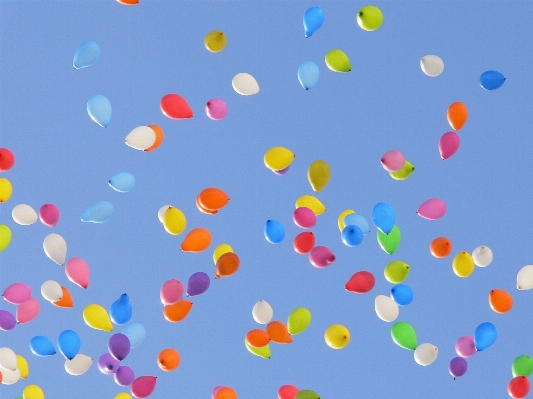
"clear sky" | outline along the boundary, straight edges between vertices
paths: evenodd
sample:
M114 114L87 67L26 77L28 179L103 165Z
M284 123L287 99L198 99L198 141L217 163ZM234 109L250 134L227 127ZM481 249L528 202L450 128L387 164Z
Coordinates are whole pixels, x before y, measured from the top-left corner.
M531 50L531 2L379 1L385 23L375 32L362 31L354 21L362 2L250 1L144 1L127 8L114 1L0 1L0 146L13 150L16 165L2 176L13 182L13 196L0 206L0 222L13 230L12 244L0 254L0 292L16 281L29 284L42 309L37 319L0 334L0 342L29 360L30 376L10 386L0 385L1 399L19 397L27 383L40 385L48 398L112 398L123 389L96 368L97 357L106 352L110 333L90 329L81 318L84 307L94 302L107 308L125 292L133 305L132 322L140 322L147 328L147 339L122 362L140 375L158 376L153 398L209 398L215 385L231 385L242 399L272 399L284 383L316 391L323 398L505 398L514 357L531 354L531 292L516 290L516 273L531 260L532 191L531 156L533 57ZM419 343L431 342L440 348L437 360L426 368L414 363L413 352L398 347L390 337L391 324L378 319L374 310L374 296L389 293L392 286L383 276L384 265L397 258L412 266L406 283L414 290L414 302L401 308L398 320L409 322L416 330ZM305 173L315 159L327 160L333 172L328 186L316 195L328 208L313 229L318 245L328 245L337 258L326 270L312 267L307 256L294 253L291 240L301 231L291 220L296 198L313 193ZM220 243L229 243L242 261L237 274L212 282L208 292L190 300L195 304L186 319L176 324L165 321L158 289L171 277L186 283L192 272L203 271L214 277L213 250ZM262 327L252 319L252 306L261 298L273 305L274 319L284 321L293 309L304 306L314 315L310 327L287 345L272 344L270 361L250 354L242 343L248 330ZM377 245L375 225L359 247L349 248L341 242L336 217L350 207L371 221L371 210L377 202L388 202L395 210L403 238L398 251L389 256ZM30 353L31 337L42 334L54 341L67 328L81 335L81 352L96 359L89 371L78 378L65 373L62 354L41 358ZM499 329L493 346L468 359L468 373L454 381L448 372L456 340L488 320ZM67 258L82 257L92 269L87 290L76 287L43 251L43 238L52 231L62 235L68 244ZM445 116L449 104L461 100L469 109L468 122L458 133L462 143L456 154L443 162L437 149L440 136L451 129ZM58 225L52 229L39 222L30 226L18 226L11 217L12 208L23 202L38 210L44 203L54 203L62 213ZM463 279L452 273L452 258L460 251L472 252L479 245L489 246L495 255L492 264ZM124 139L135 126L159 124L166 134L162 146L148 154L125 146ZM417 170L405 181L394 181L379 163L382 155L393 148L401 151ZM230 195L230 203L216 215L201 214L194 205L197 194L206 187L219 187ZM172 120L161 114L158 101L168 92L183 95L195 113L191 120ZM279 177L264 166L263 155L272 146L286 146L297 155L287 174ZM169 235L158 220L156 211L165 204L177 206L188 218L187 232L178 236ZM74 308L63 309L52 306L39 294L42 282L53 278L72 292ZM94 93L106 96L114 107L110 125L104 129L88 118L85 103ZM214 243L201 254L182 253L179 248L186 233L195 226L210 229ZM71 65L75 50L85 40L96 40L103 50L100 59L90 67L77 70ZM94 201L107 200L115 205L115 216L103 224L81 223L80 216ZM343 284L360 269L373 272L377 285L365 296L346 292ZM343 323L351 332L351 343L341 351L328 348L323 337L327 326ZM415 213L420 204L435 196L447 202L447 215L436 221L425 220ZM326 67L323 56L332 48L342 49L351 59L352 72L335 74ZM488 295L493 288L507 289L515 300L510 313L498 315L489 308ZM312 5L323 8L326 23L310 38L305 38L301 17ZM252 73L261 88L256 96L240 96L230 83L238 72ZM310 60L321 68L317 85L306 92L296 78L299 65ZM170 346L181 354L180 368L168 374L156 367L157 353ZM119 193L108 187L109 178L122 170L134 174L137 184L130 193ZM420 70L420 57L438 54L446 63L443 75L431 79ZM221 53L208 53L203 44L204 36L213 29L224 30L229 42ZM265 241L262 228L269 218L285 225L286 239L276 246ZM498 70L508 78L500 89L488 92L479 86L479 76L486 70ZM435 259L429 252L429 243L440 235L451 239L454 252L446 259ZM211 98L222 98L230 108L225 119L213 122L203 109ZM15 306L1 300L0 309L15 312Z

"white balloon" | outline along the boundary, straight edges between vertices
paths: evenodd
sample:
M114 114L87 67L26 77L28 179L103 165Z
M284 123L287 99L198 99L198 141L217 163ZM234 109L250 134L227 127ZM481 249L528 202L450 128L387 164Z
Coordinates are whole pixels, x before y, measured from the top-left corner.
M17 367L15 370L9 370L1 368L0 367L0 371L2 375L2 384L5 385L10 385L14 384L19 381L20 377L20 371Z
M260 89L258 84L255 78L251 75L247 73L239 73L233 77L232 82L233 89L239 94L244 95L253 95L258 93Z
M427 366L433 363L436 359L438 355L438 348L434 345L430 343L424 343L417 346L414 352L414 358L417 364L424 366Z
M61 285L57 282L53 280L47 280L42 284L41 289L41 293L43 297L47 300L51 302L56 302L62 299L63 295L63 291Z
M444 68L444 64L443 60L439 57L435 55L427 55L422 57L420 61L420 65L422 70L426 75L432 77L436 77L443 73Z
M91 366L93 362L92 358L84 354L79 353L71 360L67 359L65 360L64 367L67 373L71 375L78 376L84 374Z
M260 324L267 324L272 320L273 316L273 309L269 303L264 300L259 300L254 306L252 311L252 315L255 321Z
M10 348L6 347L2 347L1 349L0 347L0 368L7 370L13 371L17 369L17 358L15 352Z
M44 251L48 257L59 265L63 265L65 262L67 250L67 246L66 242L62 236L56 233L52 233L45 237L43 244Z
M156 139L156 135L153 129L147 126L139 126L131 131L125 138L125 143L129 146L135 149L140 150L144 150L150 147L155 143Z
M528 290L533 288L533 265L526 265L518 272L517 277L517 289L520 290Z
M387 322L391 322L395 320L399 315L399 307L397 303L393 299L388 296L382 295L377 295L375 299L375 311L378 317L382 320Z
M472 251L472 256L475 264L480 267L485 267L489 265L492 261L493 259L493 255L492 251L489 247L485 246L482 245L475 248L473 252Z
M158 214L158 218L161 223L164 223L164 217L166 210L173 206L171 205L165 205L159 209Z
M12 217L15 222L21 225L30 225L36 223L38 220L38 215L36 211L30 206L26 204L19 204L13 208L12 213Z

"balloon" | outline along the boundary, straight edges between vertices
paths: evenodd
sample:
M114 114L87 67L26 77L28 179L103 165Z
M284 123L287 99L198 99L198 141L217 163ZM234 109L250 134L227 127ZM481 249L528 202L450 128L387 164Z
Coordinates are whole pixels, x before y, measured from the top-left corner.
M460 145L460 139L456 132L446 132L440 138L438 146L440 155L443 160L450 158L458 149Z
M389 234L392 230L394 226L395 222L395 212L393 208L389 204L381 202L375 205L372 211L372 219L375 226L381 231L385 234Z
M329 166L326 161L320 160L315 160L308 168L307 176L312 188L315 192L321 191L327 184L330 178L331 171Z
M433 363L436 359L438 355L438 348L434 345L430 343L424 343L417 346L414 352L414 358L417 364L424 366L427 366Z
M85 307L83 311L83 317L86 324L90 327L94 329L110 332L113 328L111 321L107 312L101 305L95 304L90 304Z
M118 393L113 399L132 399L132 396L129 394L125 392L120 392L122 393ZM138 2L140 0L116 0L120 2L123 1L134 1ZM114 374L114 378L116 376L118 372ZM130 384L127 385L131 385L131 382Z
M399 284L394 286L391 290L391 296L398 305L403 306L407 305L411 303L413 299L413 292L411 288L403 284Z
M496 328L491 322L486 322L481 324L476 328L474 336L475 346L477 351L482 351L492 345L495 341L497 337L497 332Z
M42 223L50 227L55 227L58 221L60 216L59 211L55 205L51 204L45 204L40 208L39 213L39 217Z
M165 282L162 286L160 292L160 299L163 305L170 305L175 303L182 299L183 294L184 290L183 284L179 280L175 279L172 279Z
M252 315L255 321L260 324L267 324L272 320L273 316L273 309L269 303L264 300L259 300L254 306L252 310Z
M73 359L77 354L81 346L81 340L79 335L75 331L71 330L64 330L59 336L57 341L57 345L60 353L67 359Z
M444 237L438 237L431 242L430 247L430 253L436 258L444 258L450 254L452 250L452 243L448 238Z
M9 245L11 241L12 235L11 231L7 225L1 224L0 225L0 252L4 251Z
M528 379L524 376L517 376L512 379L508 384L507 390L510 397L514 399L519 399L523 398L527 396L530 390L530 384Z
M63 286L61 286L62 294L62 298L58 301L52 302L52 304L58 307L68 308L73 307L73 300L71 295L69 291Z
M325 58L325 63L329 69L335 72L351 72L351 64L349 59L347 55L342 50L336 49L332 49L326 53Z
M216 98L209 100L206 104L205 110L208 117L213 120L220 120L224 118L228 112L228 108L226 104L223 100Z
M0 172L6 172L12 168L14 164L15 160L13 153L8 149L6 148L0 148Z
M111 355L111 354L108 353L101 355L97 362L98 368L99 369L101 373L109 375L117 372L120 366L120 362L116 359Z
M9 331L15 328L16 324L16 319L14 315L8 311L4 310L0 310L0 330L7 331Z
M94 41L86 41L79 46L76 50L74 55L73 64L74 68L79 69L84 68L90 66L96 62L100 56L101 50L99 44Z
M513 305L513 300L511 295L507 291L500 289L492 289L489 294L489 304L492 309L497 313L501 314L506 313L510 311Z
M181 300L176 303L171 305L166 305L163 312L165 319L170 322L178 322L183 320L189 313L192 307L193 303L187 300Z
M120 366L114 375L113 375L115 383L121 386L127 386L131 385L131 384L135 378L135 375L133 371L130 367L126 366Z
M92 120L102 127L106 127L109 125L111 117L112 109L110 101L103 95L98 94L93 96L88 100L87 105L87 111Z
M344 326L339 324L333 324L326 329L324 336L327 345L334 349L343 349L349 344L350 340L350 333L348 329Z
M311 7L304 12L303 23L305 36L306 38L310 37L323 25L324 21L324 13L322 9L318 7Z
M125 172L119 172L110 178L108 182L111 188L112 188L116 191L121 192L128 192L132 190L135 185L135 180L134 176L129 173Z
M130 341L131 348L139 346L144 340L146 336L146 329L141 323L135 322L129 324L123 329L122 333L128 337Z
M231 387L223 386L216 393L213 399L237 399L237 395L236 391L232 388Z
M447 118L450 125L455 131L459 130L463 127L467 120L468 116L468 111L466 107L463 103L459 102L453 102L449 107L447 113Z
M281 170L273 170L273 172L277 175L283 175L287 173L289 169L289 166L287 166L287 167Z
M112 304L109 311L109 315L112 322L119 325L127 323L131 319L132 313L132 307L129 301L129 296L125 293Z
M16 356L17 362L17 368L19 369L20 373L20 378L24 379L28 377L29 371L29 366L26 359L21 355L17 354Z
M217 30L213 30L206 35L204 39L204 45L207 50L214 53L218 53L224 49L227 43L227 38L225 34L221 31Z
M307 232L303 232L299 234L294 238L293 245L295 251L300 254L305 254L310 252L313 248L315 244L315 237L313 232L309 231Z
M19 305L25 302L30 298L32 293L30 288L27 284L19 282L20 283L14 283L7 287L2 295L6 301L12 304Z
M1 347L0 350L0 368L5 369L3 370L15 371L17 368L17 361L16 354L11 348L5 347Z
M123 5L130 6L138 4L140 0L116 0L118 3ZM118 394L114 399L131 399L131 396L128 394L124 394L128 396L126 397L122 397L122 396L119 398L118 396L123 394Z
M51 341L47 337L43 336L36 336L31 339L30 344L30 350L36 355L42 357L54 355L56 351Z
M341 240L346 246L351 247L357 246L361 244L363 240L363 232L358 226L354 225L347 225L343 230L341 234Z
M347 216L351 214L355 214L357 213L353 210L351 209L347 209L343 211L342 211L339 216L337 222L338 220L338 226L341 233L342 233L342 231L346 226L346 225L345 221ZM360 226L359 226L360 228L362 227Z
M314 212L316 216L323 214L326 210L326 209L322 202L317 198L313 196L309 195L303 195L297 199L295 204L295 208L306 207L310 209Z
M166 210L173 206L169 205L163 205L158 211L158 218L160 222L160 223L164 223L164 217Z
M401 239L401 234L400 230L396 224L395 224L389 234L385 234L379 230L377 230L377 240L382 250L388 254L393 254L397 249L400 243Z
M82 288L87 288L89 284L90 270L88 265L86 261L81 258L76 257L68 260L65 266L65 272L69 280Z
M273 220L267 220L264 229L264 235L267 241L273 244L277 244L282 242L285 236L285 230L283 226L280 222Z
M323 268L328 266L335 260L335 256L330 249L324 246L315 246L309 253L309 260L312 265L318 268Z
M199 201L199 197L197 195L196 200L196 205L199 211L205 214L212 215L217 214L218 212L218 210L210 210L205 208L201 205Z
M170 234L175 235L179 235L185 230L186 226L186 218L182 211L177 208L171 206L164 212L163 224L166 231Z
M150 376L142 376L136 378L132 383L130 387L131 394L135 397L140 399L148 397L152 393L155 388L156 382L156 377Z
M41 388L37 385L32 384L27 386L26 386L23 391L23 399L44 399L45 397L44 393Z
M467 277L473 273L475 267L473 259L471 255L467 251L463 251L458 253L453 260L452 265L453 270L456 275L460 277Z
M252 95L257 94L260 90L259 86L255 78L251 75L247 73L238 73L233 77L232 82L232 86L235 91L236 92L241 95Z
M402 169L405 163L405 159L403 154L397 150L390 150L385 153L381 158L381 163L384 169L389 172L396 172Z
M102 223L107 221L113 216L114 212L114 206L110 202L106 201L98 201L90 206L81 216L81 221L85 222Z
M306 330L309 326L311 322L312 317L311 313L306 307L300 307L295 309L290 313L287 321L287 325L289 334L293 335L298 334Z
M307 62L302 63L298 69L298 74L297 72L298 79L302 87L306 90L308 90L313 87L317 82L319 78L319 67L314 62L310 61L305 61Z
M391 322L397 319L399 315L399 306L394 300L387 296L383 295L377 295L375 299L375 311L378 317L382 320L387 322Z
M257 356L262 357L268 359L270 359L271 354L270 350L269 345L259 348L255 348L249 345L245 337L245 345L248 350L248 351Z
M63 237L56 233L51 233L45 237L43 244L43 248L47 256L56 263L60 265L64 264L66 256L67 250L67 246L66 242Z
M206 189L202 190L198 196L198 201L200 205L204 208L208 210L218 210L226 206L229 201L229 197L225 192L218 188L211 187Z
M370 227L368 222L362 215L355 213L350 213L345 216L343 223L345 227L352 225L356 226L360 228L363 234L368 234L370 231ZM342 229L341 232L342 234Z
M10 385L14 384L20 380L20 371L17 367L17 369L13 370L2 369L0 373L2 376L2 384L5 385Z
M397 284L402 283L408 276L410 269L408 264L399 260L394 260L386 265L384 272L385 277L390 283Z
M0 203L4 203L5 202L11 197L12 193L12 187L11 183L8 179L4 178L0 178Z
M413 350L417 347L417 338L416 333L414 329L410 324L406 322L401 321L394 324L391 329L391 336L394 342L399 346L406 349Z
M304 207L298 207L293 213L293 220L296 225L301 228L305 229L314 227L316 224L316 216L314 212L310 208Z
M210 246L212 239L211 233L207 229L203 228L195 228L188 233L181 244L180 249L185 252L195 252L193 253L201 252L205 250Z
M290 385L282 385L278 390L278 399L294 399L295 397L300 391L296 386Z
M529 377L533 372L533 358L527 355L521 355L514 359L512 366L512 373L513 377L522 376Z
M160 146L164 138L164 133L160 126L153 124L148 125L148 127L152 129L154 131L155 135L155 140L153 144L149 147L143 150L145 152L150 152L154 150Z
M124 334L120 333L115 333L117 334L112 335L108 342L108 350L111 355L116 359L120 361L124 360L130 352L131 345L128 337Z
M252 347L256 348L260 348L265 346L268 345L271 340L270 336L266 331L259 329L252 329L247 333L246 338L247 343Z
M489 70L482 73L479 79L480 84L483 89L488 90L493 90L497 89L502 86L506 79L499 71Z
M215 266L220 256L224 254L229 252L233 252L233 248L228 244L219 244L215 249L213 253L213 260L215 264Z
M175 349L171 348L166 348L159 353L157 360L158 365L161 370L168 372L175 370L179 366L180 362L180 355Z
M215 278L227 277L234 274L238 269L240 265L240 258L235 253L232 252L221 255L217 261L215 268Z
M13 208L12 213L12 217L14 221L18 224L23 225L29 225L33 224L38 220L38 216L35 210L30 206L26 204L19 204Z
M421 204L417 211L417 214L422 217L429 220L436 220L441 218L446 212L446 206L445 202L437 198L433 198L428 200Z
M489 265L492 261L493 259L493 255L492 250L488 247L483 245L481 246L476 247L472 253L472 257L474 261L475 265L479 266L480 267L485 267Z
M171 119L179 120L184 119L188 119L193 117L193 112L186 100L178 94L168 94L163 96L160 102L160 109L164 115Z
M292 336L289 334L288 329L286 324L280 321L270 321L266 327L266 331L270 337L273 342L280 344L288 344L292 342Z
M345 285L345 289L352 292L356 293L361 294L369 292L374 288L375 284L375 278L371 272L365 271L360 271L351 276L351 277Z
M448 368L450 373L454 378L454 379L461 376L465 374L467 370L467 363L465 359L461 357L456 357L451 360Z
M92 358L84 354L78 353L72 360L66 359L64 365L65 370L68 374L72 375L77 376L84 374L91 366L93 362Z
M383 16L382 11L378 8L372 5L368 5L360 9L356 16L357 23L363 30L370 31L374 31L378 29L382 25L383 21Z
M528 290L533 288L533 265L527 265L523 267L522 267L518 273L517 274L517 289L520 290Z
M294 153L290 150L286 148L282 147L271 147L264 155L264 163L266 167L272 170L281 170L287 168L293 161L295 157Z
M59 283L53 280L46 280L41 286L41 293L44 298L45 299L51 302L56 302L62 299L63 293L61 286Z
M153 129L148 126L139 126L134 129L126 136L125 140L125 144L137 150L145 151L149 149L154 146L157 140L157 135L154 129Z
M186 290L187 296L196 296L202 294L207 291L210 285L210 279L208 275L204 272L196 272L190 276L188 281Z
M420 66L422 70L427 76L434 77L441 75L444 69L444 64L443 60L439 57L435 55L427 55L422 57L420 61Z
M320 396L315 392L311 390L301 390L301 391L297 393L294 399L320 399Z
M37 299L32 297L23 303L19 305L16 310L16 319L19 324L23 324L31 321L36 318L39 313L40 309L40 304Z
M412 173L415 169L411 162L405 160L403 167L398 171L394 172L389 172L390 175L393 179L398 180L404 180L408 178Z
M455 350L458 355L464 358L468 358L472 356L476 353L474 338L473 336L463 336L457 340L455 346Z

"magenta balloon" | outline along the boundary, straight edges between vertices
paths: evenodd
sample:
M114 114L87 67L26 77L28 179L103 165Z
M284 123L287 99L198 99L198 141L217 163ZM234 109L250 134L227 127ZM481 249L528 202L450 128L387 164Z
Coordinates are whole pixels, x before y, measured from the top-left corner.
M45 204L40 208L39 213L39 217L42 223L50 227L55 227L59 219L60 215L58 208L52 204Z
M309 252L309 257L310 263L314 266L318 268L323 268L329 266L335 259L334 255L328 247L322 246L316 246Z
M460 145L460 139L456 132L447 132L441 136L438 147L439 147L439 152L442 159L445 160L452 156L458 149Z
M142 399L148 397L152 393L155 388L156 382L156 377L150 376L140 376L135 379L132 383L130 387L130 391L133 396L137 398Z
M314 212L310 208L304 207L298 207L293 213L293 220L296 225L301 228L305 229L314 227L316 224L316 216Z
M203 272L197 272L192 274L189 279L187 283L186 292L188 296L194 296L202 294L207 291L210 285L210 279L209 275Z
M445 202L437 198L433 198L426 201L418 208L417 213L422 217L429 220L436 220L442 217L446 212L446 206Z
M226 386L217 386L213 389L212 394L212 399L215 399L217 392L221 389L225 387Z
M472 356L476 353L475 341L473 336L463 336L457 340L455 346L455 350L458 355L464 358L468 358Z
M160 298L163 305L169 305L177 303L182 298L184 291L183 285L180 281L175 279L171 279L164 283L160 291Z
M35 298L31 297L26 301L18 306L16 310L16 319L19 324L27 323L27 322L31 321L36 318L40 311L40 305L39 301Z
M289 169L289 166L286 167L286 168L279 170L273 170L274 173L278 175L283 175L287 173Z
M120 365L119 361L110 354L106 352L106 354L101 355L97 362L98 368L103 374L109 374L107 375L113 374L117 372L120 366Z
M9 331L15 328L16 324L16 319L14 315L8 311L4 310L0 310L0 330Z
M131 385L131 384L135 378L134 372L133 371L130 367L126 366L120 366L114 375L114 379L117 384L121 386L127 386Z
M450 373L454 378L459 377L465 374L467 370L467 363L465 359L461 357L456 357L451 360L449 364L449 371Z
M220 99L216 98L208 101L206 105L206 112L207 116L213 120L220 120L224 118L227 114L228 108L225 102Z
M15 283L8 286L2 295L7 302L17 305L19 305L27 301L31 296L31 289L27 284L18 282L20 283Z
M126 358L130 351L131 346L129 338L125 335L121 333L116 333L109 339L108 346L109 353L116 359L120 361Z
M384 169L389 172L394 172L398 171L404 167L405 161L404 155L399 151L395 150L391 150L382 155L381 162Z
M65 264L65 272L69 280L75 284L83 288L87 288L89 283L90 274L90 270L88 265L86 261L81 258L72 258Z

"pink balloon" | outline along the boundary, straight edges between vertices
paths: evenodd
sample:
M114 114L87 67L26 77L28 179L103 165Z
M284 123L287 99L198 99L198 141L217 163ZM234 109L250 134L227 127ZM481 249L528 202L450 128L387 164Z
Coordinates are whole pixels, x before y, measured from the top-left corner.
M156 381L156 377L152 376L140 376L135 379L131 384L130 389L131 394L135 397L140 399L148 397L155 389Z
M445 202L437 198L433 198L426 201L418 208L417 213L422 217L429 220L436 220L442 217L446 212L446 206Z
M316 216L314 212L310 208L304 207L298 207L293 213L293 220L296 225L301 228L305 229L314 227L316 224Z
M457 340L455 346L455 350L458 355L464 358L468 358L472 356L476 353L475 341L473 336L463 336Z
M296 386L290 385L284 385L278 389L278 399L294 399L295 397L300 391Z
M212 394L212 399L215 399L217 392L221 389L225 387L226 386L217 386L213 389Z
M314 266L318 268L324 268L330 265L335 259L334 255L328 247L322 246L316 246L310 251L309 256L310 263Z
M441 136L438 147L439 147L439 152L442 159L445 160L452 156L458 149L460 145L460 139L456 132L447 132Z
M282 175L286 174L289 169L289 166L286 167L286 168L279 170L273 170L274 173L278 175Z
M40 309L40 303L36 298L32 297L26 301L18 306L16 310L16 319L19 324L21 324L29 322L36 318L39 313Z
M163 305L171 305L176 303L182 298L184 291L183 285L180 281L175 279L171 279L164 283L160 291L160 298Z
M15 283L6 288L6 289L2 295L7 302L17 305L19 305L27 301L31 296L31 289L27 284L18 282L20 283Z
M58 208L52 204L45 204L40 208L39 213L39 217L42 223L50 227L55 227L58 221L60 216Z
M89 266L86 261L81 258L74 257L70 259L65 266L65 272L69 280L75 284L83 288L87 288L89 284L90 272Z
M395 150L391 150L382 155L381 162L384 169L389 172L394 172L399 171L403 167L405 163L405 159L403 154L399 151Z
M225 102L220 99L216 98L209 100L206 104L206 113L209 118L213 120L220 120L224 118L227 114L228 108Z

